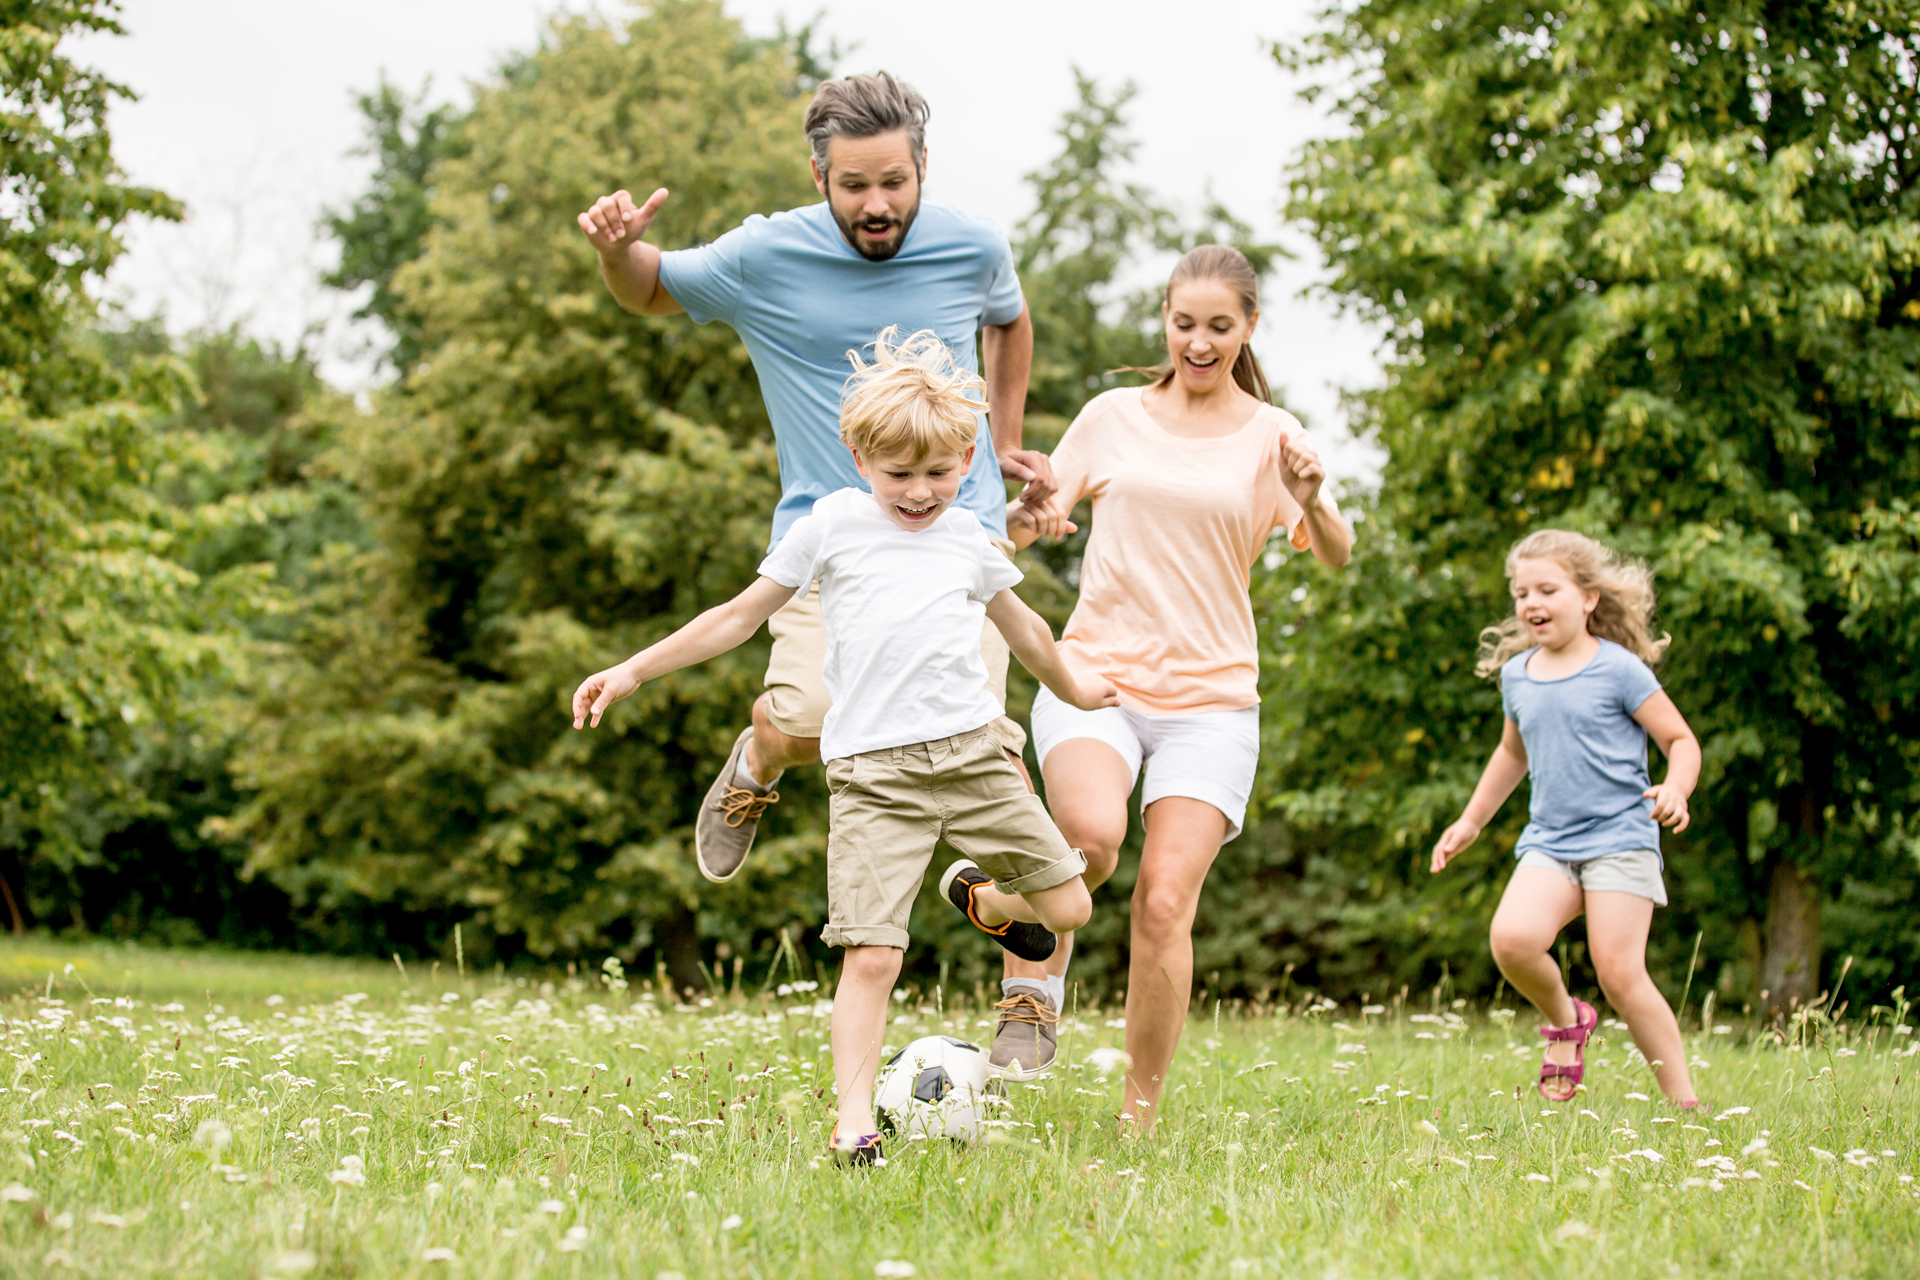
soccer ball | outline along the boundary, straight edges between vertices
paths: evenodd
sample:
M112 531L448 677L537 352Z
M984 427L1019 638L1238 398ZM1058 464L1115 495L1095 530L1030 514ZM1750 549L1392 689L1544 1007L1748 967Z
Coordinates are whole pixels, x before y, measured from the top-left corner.
M988 1054L977 1045L949 1036L930 1036L913 1041L887 1058L876 1081L875 1107L879 1121L888 1132L903 1137L942 1137L962 1141L977 1138L987 1106Z

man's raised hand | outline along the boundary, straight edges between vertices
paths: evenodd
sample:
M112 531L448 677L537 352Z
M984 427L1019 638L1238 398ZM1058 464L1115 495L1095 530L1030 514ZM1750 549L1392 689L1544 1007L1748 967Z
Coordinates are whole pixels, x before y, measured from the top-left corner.
M597 252L604 257L618 253L643 238L658 210L668 198L668 189L661 188L654 191L643 205L635 206L629 192L623 189L597 199L592 208L577 216L577 223Z

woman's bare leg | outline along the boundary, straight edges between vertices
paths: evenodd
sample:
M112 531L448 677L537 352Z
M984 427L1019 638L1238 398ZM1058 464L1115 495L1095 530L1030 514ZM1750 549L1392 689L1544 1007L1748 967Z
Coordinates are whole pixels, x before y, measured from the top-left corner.
M1165 797L1148 806L1145 815L1146 839L1132 905L1132 952L1127 996L1125 1045L1129 1058L1121 1111L1132 1116L1141 1133L1151 1133L1157 1119L1166 1076L1187 1017L1192 985L1192 928L1201 887L1227 833L1227 818L1212 804L1185 797Z
M1632 893L1604 891L1585 895L1589 949L1602 988L1610 1005L1623 1017L1644 1057L1655 1066L1656 1079L1665 1095L1675 1103L1693 1102L1695 1096L1677 1017L1647 973L1645 961L1646 946L1655 903Z

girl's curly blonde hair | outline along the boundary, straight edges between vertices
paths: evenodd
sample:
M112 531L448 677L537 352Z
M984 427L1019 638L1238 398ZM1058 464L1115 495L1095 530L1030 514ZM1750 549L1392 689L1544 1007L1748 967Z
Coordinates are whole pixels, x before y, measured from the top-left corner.
M1650 665L1659 662L1670 642L1671 636L1654 637L1652 623L1655 598L1652 572L1641 563L1619 557L1611 548L1581 534L1545 528L1528 535L1510 548L1504 567L1510 582L1520 560L1550 560L1562 566L1579 589L1598 593L1599 601L1586 620L1589 634L1617 643ZM1482 677L1495 677L1509 659L1536 646L1525 623L1515 614L1481 632L1476 674Z
M899 342L897 326L888 326L872 343L872 361L864 360L858 352L848 352L856 371L847 381L841 416L841 439L865 458L902 458L916 463L938 450L961 455L976 443L979 414L985 411L983 379L962 369L949 349L932 330L920 330Z

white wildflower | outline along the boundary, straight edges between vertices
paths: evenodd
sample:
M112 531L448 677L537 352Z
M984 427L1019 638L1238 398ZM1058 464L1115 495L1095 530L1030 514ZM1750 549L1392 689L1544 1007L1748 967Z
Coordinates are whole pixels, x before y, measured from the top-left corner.
M874 1275L885 1280L904 1280L917 1274L917 1268L910 1262L903 1260L887 1259L875 1264Z
M1104 1079L1109 1076L1117 1069L1130 1065L1130 1057L1124 1050L1109 1046L1103 1046L1092 1050L1087 1059L1099 1077Z
M457 1255L453 1249L444 1247L431 1247L424 1250L421 1255L422 1262L443 1262L450 1263L456 1261Z
M732 1231L744 1225L744 1218L738 1214L730 1214L721 1222L720 1227L722 1231Z

